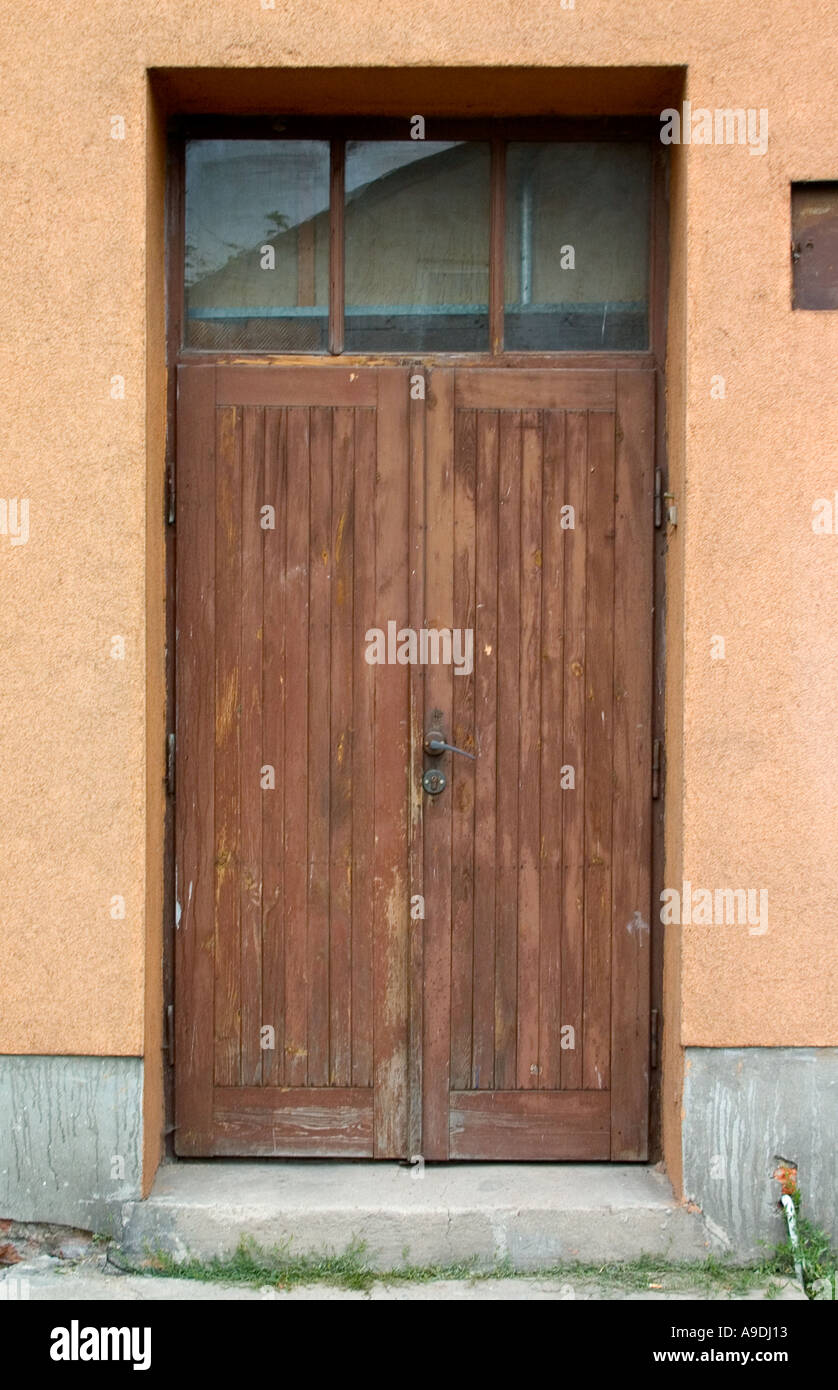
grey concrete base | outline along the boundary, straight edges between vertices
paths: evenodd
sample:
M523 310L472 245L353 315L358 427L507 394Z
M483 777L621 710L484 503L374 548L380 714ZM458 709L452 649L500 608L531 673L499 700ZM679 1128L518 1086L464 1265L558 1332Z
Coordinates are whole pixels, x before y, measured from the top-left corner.
M801 1213L838 1239L838 1048L687 1048L686 1053L683 1144L685 1192L701 1206L709 1226L742 1260L757 1257L785 1237L785 1224L777 1205L782 1190L773 1176L780 1156L796 1164L802 1200Z
M703 1260L715 1246L702 1221L674 1201L668 1180L648 1167L595 1164L467 1164L427 1166L420 1172L397 1164L275 1160L270 1162L187 1161L162 1167L148 1200L125 1206L124 1249L137 1258L161 1248L179 1258L229 1255L244 1234L267 1248L289 1243L294 1253L341 1253L354 1241L365 1241L369 1266L383 1270L410 1264L446 1264L475 1258L483 1268L508 1259L516 1269L541 1269L557 1263L631 1260L647 1252L671 1260Z
M581 1281L571 1276L547 1278L525 1277L478 1280L433 1280L426 1283L375 1283L367 1290L352 1290L320 1283L280 1288L122 1274L86 1268L48 1270L41 1268L17 1267L5 1277L0 1269L0 1305L4 1301L158 1301L175 1302L198 1301L527 1301L715 1301L729 1301L730 1295L700 1287L691 1288L630 1290L609 1282ZM806 1301L806 1295L790 1281L779 1280L747 1292L742 1301Z
M517 1268L542 1268L555 1262L621 1260L647 1252L672 1259L702 1258L711 1247L728 1250L739 1260L754 1259L785 1236L774 1173L779 1157L797 1164L804 1214L838 1238L838 1049L686 1049L683 1144L685 1193L701 1208L701 1218L675 1203L665 1177L647 1167L602 1165L449 1165L416 1170L393 1164L302 1162L188 1162L162 1168L149 1202L140 1204L143 1062L135 1058L0 1056L0 1218L75 1226L127 1238L136 1254L149 1242L179 1254L229 1253L244 1232L268 1247L290 1240L295 1251L343 1250L354 1240L364 1240L378 1268L398 1266L407 1247L412 1263L436 1263L476 1257L486 1265L507 1257Z
M116 1234L122 1202L139 1197L141 1177L143 1063L141 1059L68 1056L0 1056L0 1217L20 1221L50 1222Z

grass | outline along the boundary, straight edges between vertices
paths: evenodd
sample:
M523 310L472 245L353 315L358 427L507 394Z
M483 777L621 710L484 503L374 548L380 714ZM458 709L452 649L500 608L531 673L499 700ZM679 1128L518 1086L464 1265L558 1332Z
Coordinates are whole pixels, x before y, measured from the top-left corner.
M670 1262L648 1255L632 1261L597 1264L562 1264L526 1273L502 1261L489 1268L479 1268L476 1259L449 1265L416 1265L409 1263L409 1251L403 1251L401 1267L383 1273L368 1266L364 1242L353 1241L341 1255L294 1255L289 1244L266 1250L244 1236L231 1257L180 1261L160 1250L148 1251L146 1262L132 1271L156 1277L172 1277L222 1283L233 1283L282 1290L305 1284L321 1283L356 1291L368 1291L373 1284L429 1283L442 1280L486 1281L491 1279L532 1277L599 1286L602 1290L717 1293L735 1298L761 1287L772 1288L772 1279L794 1275L793 1262L778 1248L767 1261L741 1267L712 1256L703 1262Z
M146 1264L134 1272L160 1276L284 1289L305 1284L324 1283L352 1290L366 1291L384 1276L366 1264L366 1244L356 1240L340 1255L314 1255L292 1254L289 1243L266 1251L250 1238L242 1237L235 1252L227 1258L214 1257L207 1261L192 1258L179 1262L166 1252L154 1251L148 1254ZM420 1282L436 1279L463 1279L475 1277L475 1261L446 1266L412 1267L406 1265L395 1274L386 1276L387 1280L396 1279Z
M836 1270L838 1266L838 1252L832 1249L830 1236L818 1225L800 1214L801 1194L796 1187L791 1193L795 1205L798 1240L802 1259L805 1289L809 1297L837 1297ZM794 1253L787 1233L784 1241L777 1245L765 1261L765 1270L771 1276L795 1277Z

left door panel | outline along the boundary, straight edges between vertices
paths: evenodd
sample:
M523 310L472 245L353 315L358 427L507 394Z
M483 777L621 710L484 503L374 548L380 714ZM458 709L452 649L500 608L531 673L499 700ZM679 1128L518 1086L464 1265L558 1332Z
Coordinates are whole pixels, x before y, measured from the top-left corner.
M408 374L398 368L343 369L323 363L309 367L181 366L178 376L176 699L176 1152L181 1155L402 1157L407 1147L408 927L408 680L405 666L367 664L365 633L408 621Z

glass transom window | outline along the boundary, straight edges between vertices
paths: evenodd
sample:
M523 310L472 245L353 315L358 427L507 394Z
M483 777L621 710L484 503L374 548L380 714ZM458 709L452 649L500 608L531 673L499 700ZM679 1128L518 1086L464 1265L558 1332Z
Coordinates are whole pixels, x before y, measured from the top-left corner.
M224 138L186 141L184 260L184 346L197 350L287 353L409 354L645 350L649 341L651 145L639 139L509 140L489 139L397 139Z

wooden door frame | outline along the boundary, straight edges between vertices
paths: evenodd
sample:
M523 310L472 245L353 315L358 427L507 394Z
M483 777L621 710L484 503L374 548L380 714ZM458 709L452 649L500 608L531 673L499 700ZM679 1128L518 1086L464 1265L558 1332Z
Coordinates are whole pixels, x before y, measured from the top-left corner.
M656 380L655 467L667 488L665 380L669 271L669 152L658 144L659 122L648 117L429 119L427 138L489 140L492 145L489 353L413 353L343 354L342 320L336 333L330 320L329 354L280 354L183 349L184 310L185 142L190 135L211 138L403 138L409 115L389 118L293 117L293 130L277 131L277 117L172 116L167 131L165 232L166 350L165 543L167 793L164 831L163 980L164 1028L163 1068L166 1156L174 1160L174 1036L176 895L173 748L175 718L176 546L175 530L177 369L179 365L247 363L263 366L320 365L322 369L371 364L424 368L441 367L652 369ZM507 140L612 140L649 138L653 152L650 207L649 346L641 351L504 352L500 343L503 307L502 279L505 192L502 143ZM663 930L654 907L664 886L665 766L662 761L652 816L651 1027L658 1021L650 1065L649 1098L649 1164L662 1158L662 1050ZM421 1125L422 933L410 935L409 1150L417 1153ZM664 741L665 723L666 526L655 531L652 740ZM410 773L414 787L421 781L423 700L418 668L411 668ZM424 488L414 484L417 470L412 468L409 504L412 538L424 521ZM423 576L410 565L409 610L421 628ZM424 412L421 402L410 402L410 450L423 448ZM420 817L409 847L412 882L423 857ZM333 146L330 164L330 188L342 189L343 161ZM330 307L342 289L342 255L338 266L331 255ZM330 245L337 245L335 218L330 221Z

